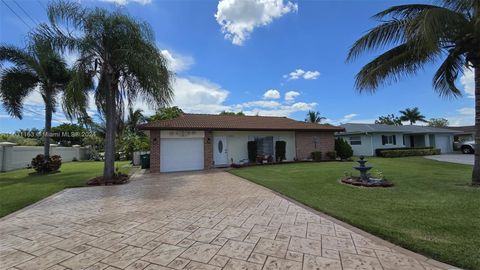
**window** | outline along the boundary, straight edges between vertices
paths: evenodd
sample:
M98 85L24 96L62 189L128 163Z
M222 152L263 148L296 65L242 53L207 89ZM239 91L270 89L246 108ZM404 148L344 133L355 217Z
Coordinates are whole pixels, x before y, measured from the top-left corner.
M349 136L350 144L353 145L361 145L361 136L351 136L350 138Z
M274 155L274 149L273 138L272 136L269 136L265 137L258 137L254 139L257 141L257 154L260 155Z
M382 145L396 145L396 136L394 135L382 135Z

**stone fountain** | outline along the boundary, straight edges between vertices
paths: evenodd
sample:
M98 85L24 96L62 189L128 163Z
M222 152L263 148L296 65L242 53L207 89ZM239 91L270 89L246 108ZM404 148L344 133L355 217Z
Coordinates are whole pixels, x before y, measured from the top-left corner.
M364 157L365 156L360 156L358 161L359 165L352 167L360 172L360 177L353 176L347 177L341 180L344 183L358 186L373 187L390 187L394 185L392 183L383 179L372 178L367 172L374 167L365 165L367 162Z

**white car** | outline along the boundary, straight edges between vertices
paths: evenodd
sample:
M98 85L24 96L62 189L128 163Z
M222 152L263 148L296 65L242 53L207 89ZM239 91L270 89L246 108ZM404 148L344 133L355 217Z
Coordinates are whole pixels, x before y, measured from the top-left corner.
M473 141L463 141L460 146L460 150L461 150L463 154L473 154L474 152L475 146L475 142Z

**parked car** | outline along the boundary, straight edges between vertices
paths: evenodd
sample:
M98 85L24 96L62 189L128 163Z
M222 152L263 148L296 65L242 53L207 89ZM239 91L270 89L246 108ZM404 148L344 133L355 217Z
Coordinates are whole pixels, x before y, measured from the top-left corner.
M460 150L461 150L463 154L473 154L474 152L475 146L475 142L473 141L463 141L460 146Z

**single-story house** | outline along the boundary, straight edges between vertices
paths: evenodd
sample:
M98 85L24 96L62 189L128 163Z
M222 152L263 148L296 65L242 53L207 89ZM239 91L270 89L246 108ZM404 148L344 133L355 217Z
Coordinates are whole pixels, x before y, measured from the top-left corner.
M347 123L339 126L345 128L345 131L337 133L336 136L345 139L351 145L355 155L375 156L375 149L391 148L414 147L434 147L440 149L442 153L448 153L453 151L453 136L460 131L444 128L437 128L425 126L409 125L398 126L381 124L367 124Z
M343 131L343 128L330 125L306 123L283 117L192 114L184 114L174 119L156 121L138 126L140 129L148 131L150 138L150 172L167 172L210 169L216 167L225 167L248 159L248 150L247 146L249 141L257 141L257 154L275 156L275 141L286 141L285 157L288 161L308 159L312 151L321 151L324 156L326 152L334 151L334 132Z

